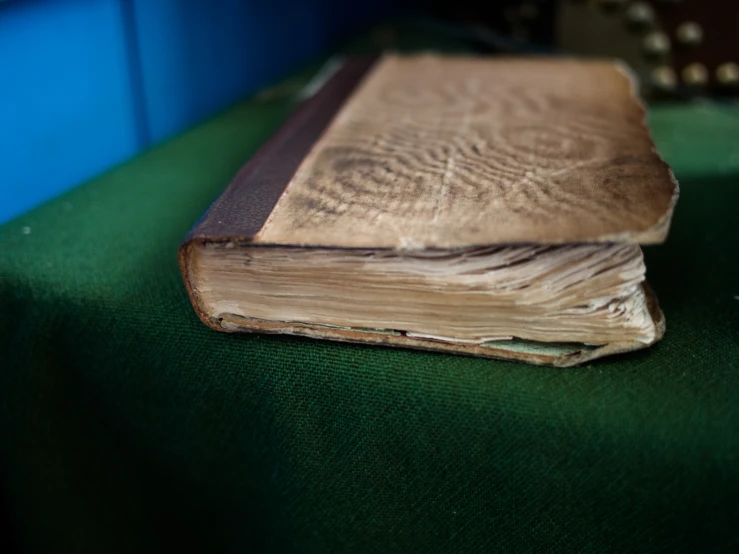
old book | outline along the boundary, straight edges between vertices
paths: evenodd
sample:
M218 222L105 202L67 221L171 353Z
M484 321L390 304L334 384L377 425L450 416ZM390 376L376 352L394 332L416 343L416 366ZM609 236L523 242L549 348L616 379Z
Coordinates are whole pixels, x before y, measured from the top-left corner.
M318 338L418 348L568 366L609 354L647 347L663 336L664 318L645 280L645 266L640 244L664 241L679 190L670 170L655 151L632 80L620 65L601 61L451 57L425 55L347 61L289 120L244 167L191 231L180 249L180 265L193 306L202 321L216 330L296 334Z

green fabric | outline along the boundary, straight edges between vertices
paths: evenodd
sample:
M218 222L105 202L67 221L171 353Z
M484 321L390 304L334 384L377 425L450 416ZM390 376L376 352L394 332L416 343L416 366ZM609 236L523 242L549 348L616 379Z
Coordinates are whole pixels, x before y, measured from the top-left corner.
M647 250L648 274L667 316L668 329L664 340L651 349L567 370L438 354L272 336L219 334L202 325L191 309L176 265L176 250L185 233L238 168L288 113L292 103L276 93L247 102L177 139L0 228L0 473L5 504L15 524L15 540L30 552L152 552L175 548L197 552L735 552L739 547L739 188L739 107L661 106L650 111L654 137L681 182L682 194L668 243ZM304 84L309 71L294 80Z

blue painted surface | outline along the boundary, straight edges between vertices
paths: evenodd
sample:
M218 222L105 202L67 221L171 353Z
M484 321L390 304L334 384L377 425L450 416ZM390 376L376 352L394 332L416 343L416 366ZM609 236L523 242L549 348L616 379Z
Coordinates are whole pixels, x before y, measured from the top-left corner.
M321 47L318 27L314 11L308 2L300 2L295 9L281 10L267 2L244 2L237 0L192 0L186 3L163 0L135 0L135 9L141 47L143 76L151 135L154 141L165 139L233 103L266 82L284 74L287 69L315 54Z
M0 4L0 221L5 220L93 176L133 155L138 150L131 102L130 85L118 0L27 0Z
M392 1L354 4L337 0L296 0L285 2L268 2L253 0L9 0L0 3L0 223L98 174L116 164L222 110L329 48L338 35L348 33L390 12Z

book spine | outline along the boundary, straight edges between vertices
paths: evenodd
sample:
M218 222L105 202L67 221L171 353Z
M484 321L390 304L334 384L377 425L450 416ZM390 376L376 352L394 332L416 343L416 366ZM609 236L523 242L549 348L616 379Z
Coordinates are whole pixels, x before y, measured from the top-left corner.
M363 78L367 75L377 59L347 59L328 81L296 110L277 131L241 169L225 190L195 225L185 239L185 243L195 239L217 242L247 242L253 239L261 229L305 157Z

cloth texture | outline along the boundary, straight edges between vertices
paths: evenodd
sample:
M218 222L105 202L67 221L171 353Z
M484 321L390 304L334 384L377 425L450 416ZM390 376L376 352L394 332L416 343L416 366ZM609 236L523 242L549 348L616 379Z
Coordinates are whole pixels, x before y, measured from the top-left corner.
M239 168L290 112L297 100L287 92L309 81L312 71L307 70L206 123L0 228L0 492L15 543L27 552L294 552L739 552L739 228L739 106L665 103L650 109L650 125L660 152L674 169L682 190L667 244L646 249L648 276L667 318L667 336L652 348L568 370L450 355L263 335L228 335L209 330L192 312L177 265L177 247L191 226ZM411 46L436 47L444 40L412 36Z

